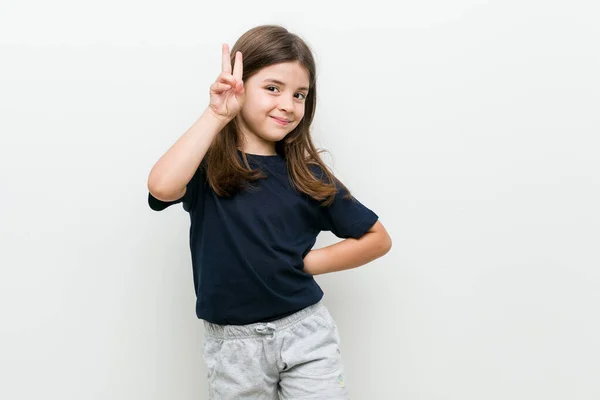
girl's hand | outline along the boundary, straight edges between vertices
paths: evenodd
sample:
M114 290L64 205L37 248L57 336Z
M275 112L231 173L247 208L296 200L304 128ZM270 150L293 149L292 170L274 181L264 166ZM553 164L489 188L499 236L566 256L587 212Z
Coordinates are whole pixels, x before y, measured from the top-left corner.
M209 109L218 117L230 121L239 113L244 102L245 92L242 79L243 68L242 53L238 51L236 54L233 72L232 71L229 48L227 44L223 44L222 49L222 71L215 82L210 87L210 100Z

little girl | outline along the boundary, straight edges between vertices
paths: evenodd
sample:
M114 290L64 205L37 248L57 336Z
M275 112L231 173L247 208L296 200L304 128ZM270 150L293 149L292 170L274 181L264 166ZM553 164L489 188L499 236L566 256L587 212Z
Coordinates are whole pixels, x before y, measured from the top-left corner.
M310 49L302 39L279 26L268 25L253 28L241 36L230 52L226 43L222 48L222 72L210 88L210 104L200 117L154 165L148 177L149 206L158 211L180 202L191 217L190 246L196 296L196 314L205 324L204 359L208 372L209 398L218 400L275 399L349 399L343 378L343 365L336 323L322 302L323 292L314 279L315 275L358 267L386 254L391 247L391 239L375 213L356 200L322 161L312 141L309 129L315 112L317 91L315 62ZM328 231L345 240L321 249L311 250L320 231Z

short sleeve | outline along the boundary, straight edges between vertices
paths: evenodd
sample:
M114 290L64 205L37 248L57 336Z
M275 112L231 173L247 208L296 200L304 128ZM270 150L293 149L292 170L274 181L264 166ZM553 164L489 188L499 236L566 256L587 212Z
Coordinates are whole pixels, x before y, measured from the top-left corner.
M186 193L179 199L167 202L157 199L148 191L148 203L151 209L157 211L161 211L172 205L182 203L184 210L190 212L195 208L199 197L205 185L205 173L204 164L201 164L191 179L186 186Z
M320 229L323 231L330 231L339 238L353 238L357 239L361 237L376 223L379 218L377 214L367 207L354 197L345 197L349 193L336 183L338 190L332 203L328 206L321 205L320 216Z

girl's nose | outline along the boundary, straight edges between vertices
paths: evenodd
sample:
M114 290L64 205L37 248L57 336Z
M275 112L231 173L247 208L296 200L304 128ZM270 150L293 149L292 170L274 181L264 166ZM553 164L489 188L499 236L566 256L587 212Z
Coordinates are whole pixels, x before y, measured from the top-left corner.
M288 97L283 98L283 95L279 105L280 110L290 112L293 110L293 100L286 98Z

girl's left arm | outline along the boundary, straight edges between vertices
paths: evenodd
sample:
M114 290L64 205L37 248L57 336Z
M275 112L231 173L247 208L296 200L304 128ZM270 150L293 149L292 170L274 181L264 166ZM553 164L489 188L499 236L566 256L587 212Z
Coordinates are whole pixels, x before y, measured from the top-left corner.
M322 248L313 250L308 253L304 259L304 271L312 275L317 275L359 267L385 255L391 248L392 243L391 238L381 222L377 221L370 230L358 239L349 238L335 244Z

